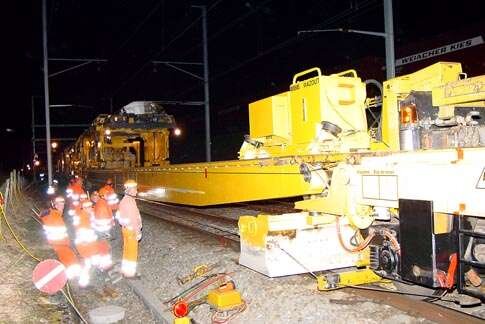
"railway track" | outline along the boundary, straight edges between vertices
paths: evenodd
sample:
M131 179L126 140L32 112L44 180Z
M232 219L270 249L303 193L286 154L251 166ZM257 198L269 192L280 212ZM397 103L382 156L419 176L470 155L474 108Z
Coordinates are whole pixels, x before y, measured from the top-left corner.
M193 210L188 208L160 203L149 202L142 199L139 207L141 212L164 220L176 224L187 227L225 239L236 242L239 242L239 235L237 227L237 220L214 214L205 213Z
M140 199L139 207L141 212L160 219L212 235L222 239L231 241L235 243L239 242L239 236L237 226L237 218L225 216L217 213L207 211L195 210L193 208L148 201ZM462 312L450 307L432 302L429 298L422 299L412 298L407 295L407 292L402 294L377 290L367 289L356 288L343 288L347 291L354 295L366 298L392 306L414 315L425 318L431 321L441 323L455 323L459 322L474 323L483 323L484 319L465 312ZM276 213L275 210L283 211L289 209L290 203L286 202L278 207L278 202L270 202L268 203L242 203L236 205L241 206L246 210L249 209L259 211ZM241 215L246 213L241 209Z
M295 212L294 205L294 201L290 201L268 200L270 201L252 202L247 202L235 203L232 205L239 206L252 210L260 211L260 212L272 214L279 214L290 213Z
M366 298L392 306L410 314L414 314L434 322L447 324L464 323L477 323L484 323L485 319L471 314L459 311L450 307L439 304L423 299L412 298L406 295L397 294L389 292L363 289L357 288L343 288L354 295Z

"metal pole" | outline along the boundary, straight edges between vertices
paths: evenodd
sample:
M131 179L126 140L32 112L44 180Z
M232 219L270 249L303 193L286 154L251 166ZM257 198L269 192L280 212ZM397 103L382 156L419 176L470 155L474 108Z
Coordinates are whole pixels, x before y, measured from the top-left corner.
M394 43L393 20L393 11L392 0L384 0L384 14L385 30L386 38L385 36L386 58L386 72L387 80L395 77L395 62Z
M47 163L48 171L48 186L51 187L52 185L52 159L51 144L50 123L49 100L48 62L47 37L47 0L42 0L42 10L43 32L43 51L44 83L44 88L45 110L46 136Z
M206 160L207 162L211 161L211 147L210 124L210 110L209 87L208 51L207 28L207 11L206 6L201 6L202 14L203 48L204 77L204 93L205 115L205 124L206 146Z

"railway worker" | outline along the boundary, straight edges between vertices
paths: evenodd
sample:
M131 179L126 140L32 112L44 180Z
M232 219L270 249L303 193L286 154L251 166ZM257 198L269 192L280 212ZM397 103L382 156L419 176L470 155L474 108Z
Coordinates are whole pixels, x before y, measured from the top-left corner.
M93 227L97 233L109 238L111 237L111 230L114 225L113 214L112 210L106 199L107 193L105 189L102 187L99 193L97 202L94 207L94 216L95 218L93 223Z
M137 183L133 180L127 180L124 185L125 190L125 194L119 205L119 216L118 221L122 227L123 243L123 253L121 271L125 277L132 277L136 276L138 249L138 242L141 238L142 234L142 222L139 210L136 203L135 198L137 194Z
M114 186L111 178L108 178L105 185L101 188L104 190L105 197L112 210L115 212L118 208L119 199L114 189Z
M108 195L112 193L115 193L112 179L111 178L107 178L105 185L100 189L104 189Z
M111 249L110 245L106 240L102 239L98 239L99 237L95 232L96 240L88 249L87 254L91 259L91 265L95 266L101 270L106 270L111 268L112 264ZM97 232L96 227L93 227L96 223L95 211L91 201L86 200L81 204L82 208L80 216L80 223L83 222L83 228L87 228L87 223L86 219L89 219L90 226L90 230Z
M91 200L94 204L94 220L92 224L93 228L99 236L104 236L104 239L100 239L98 242L98 249L99 259L98 268L103 271L108 270L112 265L111 246L107 240L111 238L111 231L114 224L113 215L112 211L105 198L103 188L99 192L95 190L91 196Z
M76 222L75 229L76 236L75 241L76 248L83 260L83 265L79 281L80 287L86 287L89 283L91 266L98 266L99 258L97 236L91 225L92 202L88 201L84 201L75 211Z
M82 178L77 176L72 186L73 193L76 194L80 195L84 193L85 195L85 191L83 185L83 180Z
M68 213L68 215L72 217L73 219L72 225L76 226L75 215L76 217L76 211L75 213L76 208L80 207L81 201L82 203L81 196L85 199L88 197L85 194L84 190L82 187L82 179L78 177L77 177L73 179L72 184L69 189L71 190L70 198L70 203Z
M43 224L43 228L48 242L58 256L58 260L65 266L67 279L74 279L80 275L81 267L78 259L75 253L71 247L67 229L62 216L64 210L65 202L64 198L58 195L51 203L51 208L47 211L41 214L41 219Z

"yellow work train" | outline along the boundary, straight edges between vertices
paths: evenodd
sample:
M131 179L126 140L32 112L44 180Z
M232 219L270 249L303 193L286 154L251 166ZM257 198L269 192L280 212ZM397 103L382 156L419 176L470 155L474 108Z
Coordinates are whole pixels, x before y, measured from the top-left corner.
M155 109L146 109L148 103L136 103L113 116L100 116L68 151L61 163L67 172L81 173L93 182L101 182L110 176L118 186L127 178L136 178L143 199L196 206L204 206L246 201L302 196L307 198L295 203L295 213L279 215L242 216L239 220L241 243L240 263L271 277L300 273L332 270L333 274L319 275L318 288L323 290L376 281L385 278L399 279L434 288L450 289L456 286L460 291L483 299L482 287L471 284L467 277L471 274L478 278L485 261L483 238L485 208L481 202L485 196L485 127L481 114L485 98L485 76L467 78L459 63L439 62L416 72L383 82L381 97L367 98L366 84L353 69L326 76L317 67L295 74L288 91L249 104L250 133L244 138L238 160L172 165L168 163L168 129L174 125L173 118ZM375 123L370 127L367 118L370 110L375 117Z

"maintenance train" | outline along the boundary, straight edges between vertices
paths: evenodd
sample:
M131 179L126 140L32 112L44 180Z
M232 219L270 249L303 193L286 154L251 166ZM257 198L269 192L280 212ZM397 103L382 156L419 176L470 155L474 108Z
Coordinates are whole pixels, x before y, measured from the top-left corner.
M134 178L139 183L139 195L148 200L196 206L203 206L286 197L304 197L295 204L295 212L279 215L240 216L239 224L241 250L239 263L271 277L311 272L318 273L318 289L324 290L379 281L383 278L396 279L437 289L452 289L481 299L485 298L482 270L485 266L485 125L481 114L485 101L485 76L467 77L459 63L439 62L414 73L390 79L383 83L380 96L368 97L365 83L353 69L325 76L318 67L297 73L287 91L249 104L249 131L240 148L238 160L170 165L168 161L169 129L175 126L174 119L153 103L135 102L125 107L117 114L99 116L73 146L65 151L59 166L67 172L83 174L90 181L99 183L111 176L119 189L126 178Z

